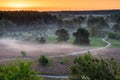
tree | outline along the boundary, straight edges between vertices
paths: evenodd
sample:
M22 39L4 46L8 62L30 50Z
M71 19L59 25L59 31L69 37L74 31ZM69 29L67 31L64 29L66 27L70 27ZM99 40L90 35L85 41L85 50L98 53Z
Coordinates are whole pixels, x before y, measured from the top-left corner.
M112 30L116 32L120 32L120 24L115 24L112 29Z
M40 39L40 43L46 43L46 41L44 37L41 37Z
M90 34L93 38L93 36L97 36L98 34L98 28L95 26L90 26L89 29Z
M118 72L120 71L120 68L118 64L117 66L117 64L113 58L105 60L101 59L98 59L89 54L85 54L85 55L79 57L74 60L74 66L70 67L71 74L70 79L71 80L118 80L118 78L116 76L120 75Z
M4 34L5 30L5 20L3 19L1 20L0 21L0 36L2 36Z
M39 75L35 72L37 71L35 71L31 68L32 64L32 62L30 61L19 60L17 61L9 63L11 64L0 66L0 80L44 80L42 79L38 76L35 75Z
M62 29L58 29L60 30L56 30L55 35L59 37L57 38L59 42L60 41L67 41L69 39L69 35L67 31L68 30Z
M46 41L44 37L39 37L41 38L36 38L37 41L43 44L47 42Z
M95 17L91 16L89 17L87 22L88 26L97 26L98 29L102 29L109 28L109 27L107 23L103 17Z
M89 45L89 33L86 29L82 28L79 28L76 33L75 31L73 34L74 38L75 36L74 44L78 44L79 46L79 44L84 45Z

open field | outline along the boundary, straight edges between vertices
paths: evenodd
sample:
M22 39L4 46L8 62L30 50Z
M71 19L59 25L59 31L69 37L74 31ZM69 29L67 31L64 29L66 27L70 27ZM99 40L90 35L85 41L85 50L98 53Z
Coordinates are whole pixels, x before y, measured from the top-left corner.
M88 47L76 46L69 43L55 43L57 44L53 43L55 44L50 43L46 44L39 44L36 42L29 42L23 41L12 39L1 39L0 42L0 48L1 54L0 52L0 57L4 58L5 57L19 57L21 56L20 52L23 51L25 51L26 52L28 57L37 57L41 55L50 56L54 56L61 55L78 51L89 50L94 48L92 47Z
M90 37L90 46L93 47L102 47L106 45L107 44L103 42L100 37ZM46 39L48 43L57 43L57 38L56 40L57 37L53 35L54 36L48 36ZM73 43L73 42L75 38L72 36L70 36L70 40L69 38L68 43Z

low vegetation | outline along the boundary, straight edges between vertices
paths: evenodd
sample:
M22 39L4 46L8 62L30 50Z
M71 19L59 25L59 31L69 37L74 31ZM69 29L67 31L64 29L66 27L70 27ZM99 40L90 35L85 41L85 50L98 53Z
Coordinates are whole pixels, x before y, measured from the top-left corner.
M106 45L106 43L102 41L102 38L96 37L90 37L90 46L97 47L102 47Z
M27 55L25 51L21 51L21 53L22 57L26 57Z
M108 39L108 40L111 44L110 48L120 48L120 41L118 40L112 39Z
M120 75L119 71L120 73L120 65L117 64L113 58L105 60L101 59L98 59L89 54L85 54L85 55L79 57L74 60L74 65L71 67L70 68L71 73L70 80L119 80L120 78L118 76Z
M43 55L40 56L38 62L39 60L40 65L44 66L48 65L49 61L48 58Z
M17 60L19 61L12 62L8 64L0 66L0 80L44 80L38 76L37 75L36 77L37 73L36 71L32 69L32 62L31 61Z

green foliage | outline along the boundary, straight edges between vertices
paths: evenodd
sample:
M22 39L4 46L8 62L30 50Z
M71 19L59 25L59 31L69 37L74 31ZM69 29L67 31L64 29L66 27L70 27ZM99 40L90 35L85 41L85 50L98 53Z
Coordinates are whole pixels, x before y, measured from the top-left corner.
M98 30L99 29L109 28L107 23L103 17L99 17L89 16L87 23L89 26L97 26Z
M112 28L112 30L116 32L120 32L120 24L115 24Z
M60 30L56 30L55 35L58 36L57 40L60 41L67 41L69 39L69 35L67 31L68 30L62 29L58 29Z
M95 26L90 26L89 29L90 35L93 37L98 35L98 28Z
M101 47L105 46L106 44L106 43L102 41L102 38L96 37L90 37L90 46Z
M109 47L114 48L120 48L120 40L110 39L107 40L111 43L111 46Z
M3 19L1 20L0 21L0 36L2 36L5 32L5 20Z
M89 45L89 33L86 29L82 28L79 28L76 33L75 31L73 34L74 38L75 36L74 44L78 44L79 45L80 44L85 45Z
M39 62L42 66L46 66L49 62L49 60L47 59L48 58L42 55L39 57Z
M41 37L40 39L40 43L46 43L46 41L44 37Z
M15 62L11 62L10 64L6 65L4 65L0 66L0 80L44 80L39 77L34 75L37 75L36 71L35 71L31 68L32 64L32 62L31 61L27 61L19 60Z
M89 54L84 54L86 55L80 56L81 57L75 59L74 62L74 66L70 67L71 74L70 79L73 80L117 80L119 79L115 76L120 75L118 72L120 71L120 68L118 64L117 66L117 64L113 58L105 60L101 59L98 59Z
M37 41L43 44L47 42L46 41L44 37L39 37L41 38L36 38Z
M46 39L48 43L57 43L57 39L55 38L58 38L54 35L51 35L46 38Z
M114 32L110 32L108 36L111 40L112 39L120 40L120 33Z

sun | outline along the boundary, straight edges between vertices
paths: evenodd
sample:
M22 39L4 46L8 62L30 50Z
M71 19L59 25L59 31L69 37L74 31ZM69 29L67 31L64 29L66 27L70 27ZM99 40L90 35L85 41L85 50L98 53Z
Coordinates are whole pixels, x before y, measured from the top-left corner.
M14 3L10 5L10 7L17 8L22 8L27 7L27 5L22 3Z
M30 5L29 4L25 2L16 1L14 2L10 2L6 3L6 7L11 8L17 10L21 10L29 7Z
M15 8L23 8L28 7L28 5L24 3L13 3L9 4L10 7Z

